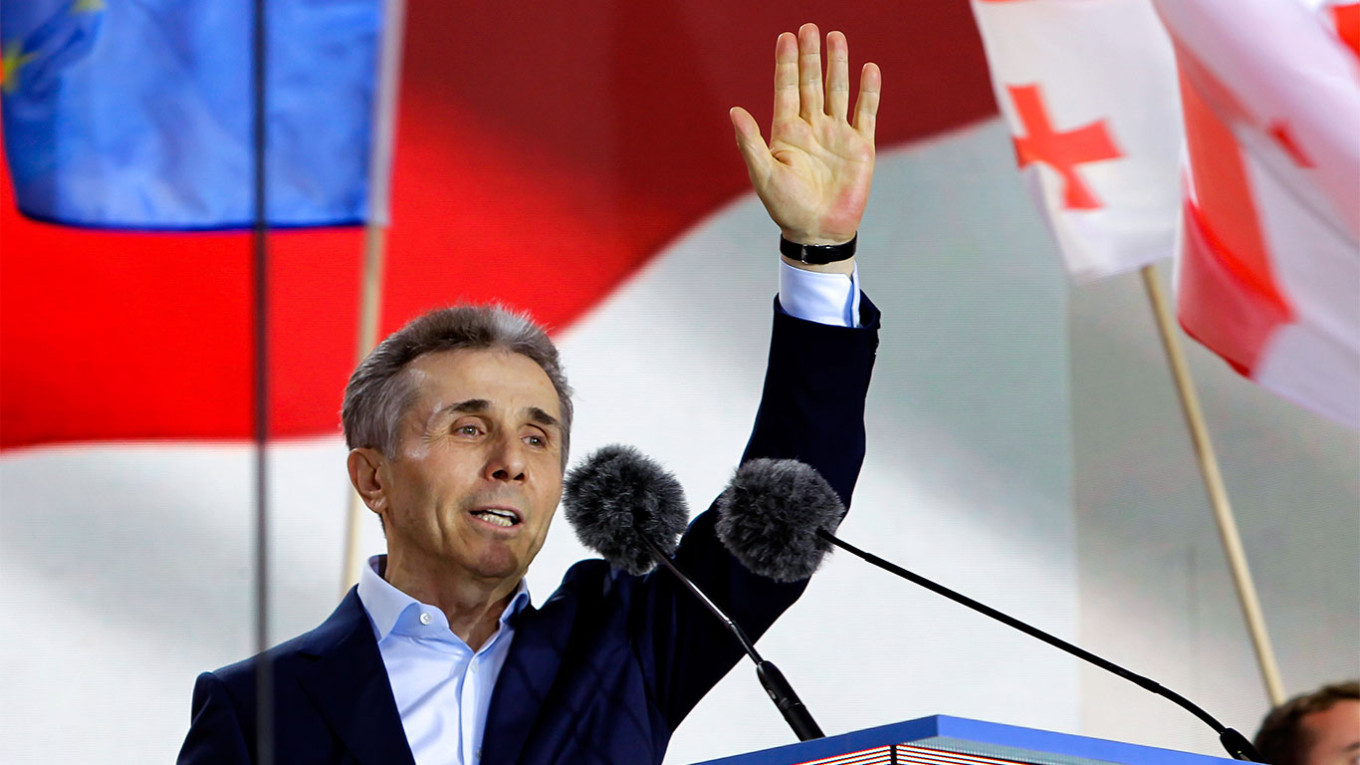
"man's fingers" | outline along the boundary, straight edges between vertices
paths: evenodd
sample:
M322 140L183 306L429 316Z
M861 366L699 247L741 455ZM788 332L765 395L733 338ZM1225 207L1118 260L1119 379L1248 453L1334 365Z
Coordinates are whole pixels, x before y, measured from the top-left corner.
M827 54L826 85L826 110L828 115L841 120L847 119L849 94L848 57L848 45L845 37L839 30L828 33L826 40Z
M876 64L866 63L862 70L860 80L860 88L856 101L854 128L867 138L873 141L882 83L880 70Z
M761 136L758 123L743 107L734 107L730 110L729 115L736 133L736 139L738 147L748 168L748 172L753 182L759 187L761 179L769 175L770 170L769 166L773 160L767 145Z
M798 35L798 69L800 104L799 115L808 120L813 115L820 114L824 111L820 41L820 33L816 24L808 23L799 28Z
M773 118L776 123L782 120L791 119L799 114L798 43L794 34L785 32L779 35L776 45L774 88L774 103Z

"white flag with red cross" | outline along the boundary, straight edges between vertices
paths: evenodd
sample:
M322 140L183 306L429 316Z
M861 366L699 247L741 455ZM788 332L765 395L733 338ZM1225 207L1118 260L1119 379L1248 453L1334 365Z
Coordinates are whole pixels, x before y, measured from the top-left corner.
M1081 281L1126 271L1173 254L1179 202L1178 161L1182 139L1180 104L1177 98L1173 52L1149 3L1145 0L973 0L972 5L988 58L996 100L1011 129L1019 165L1054 234L1071 275Z
M1185 330L1261 385L1343 424L1360 428L1360 63L1355 48L1358 3L1331 3L1316 14L1294 1L1240 0L1229 7L1201 0L1155 1L1173 41L1181 74L1189 158L1179 260L1178 314Z
M1185 331L1261 385L1343 424L1360 428L1360 138L1360 2L1332 0L1248 0L1226 4L1197 0L1154 0L1121 0L973 0L973 10L984 40L998 102L1011 127L1019 165L1045 212L1070 271L1078 279L1106 276L1178 252L1178 312ZM1181 167L1181 142L1189 160Z

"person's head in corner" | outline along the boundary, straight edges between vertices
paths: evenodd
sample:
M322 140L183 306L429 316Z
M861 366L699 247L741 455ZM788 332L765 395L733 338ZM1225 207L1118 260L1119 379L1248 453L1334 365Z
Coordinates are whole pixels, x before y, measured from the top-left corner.
M1324 686L1312 692L1297 696L1271 710L1264 719L1253 743L1266 761L1275 765L1360 765L1360 682L1353 680Z
M427 312L381 342L355 370L346 388L342 412L351 481L369 508L380 517L388 543L388 565L458 576L493 588L516 584L542 545L560 497L572 418L571 394L556 349L542 329L524 316L495 306L460 306Z

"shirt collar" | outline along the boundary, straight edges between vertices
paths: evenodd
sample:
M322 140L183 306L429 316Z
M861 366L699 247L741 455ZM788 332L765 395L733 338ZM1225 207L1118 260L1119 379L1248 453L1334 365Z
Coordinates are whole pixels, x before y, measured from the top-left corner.
M417 612L428 612L436 616L447 631L447 624L442 612L432 605L424 604L401 591L383 579L379 572L381 567L385 565L385 555L376 555L369 558L366 566L362 569L358 586L358 595L369 616L374 629L376 639L380 642L390 634L407 611L413 609ZM530 596L526 580L521 579L512 599L499 618L500 626L504 626L530 603Z

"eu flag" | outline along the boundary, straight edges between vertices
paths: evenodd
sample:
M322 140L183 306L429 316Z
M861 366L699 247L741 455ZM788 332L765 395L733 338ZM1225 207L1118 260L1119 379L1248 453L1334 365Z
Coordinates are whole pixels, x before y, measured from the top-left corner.
M5 149L20 211L32 218L82 226L164 229L214 229L248 227L252 222L252 3L246 0L11 0L0 4L0 55L3 59L2 101ZM267 4L267 215L272 226L356 224L367 218L367 175L382 0L268 0Z

